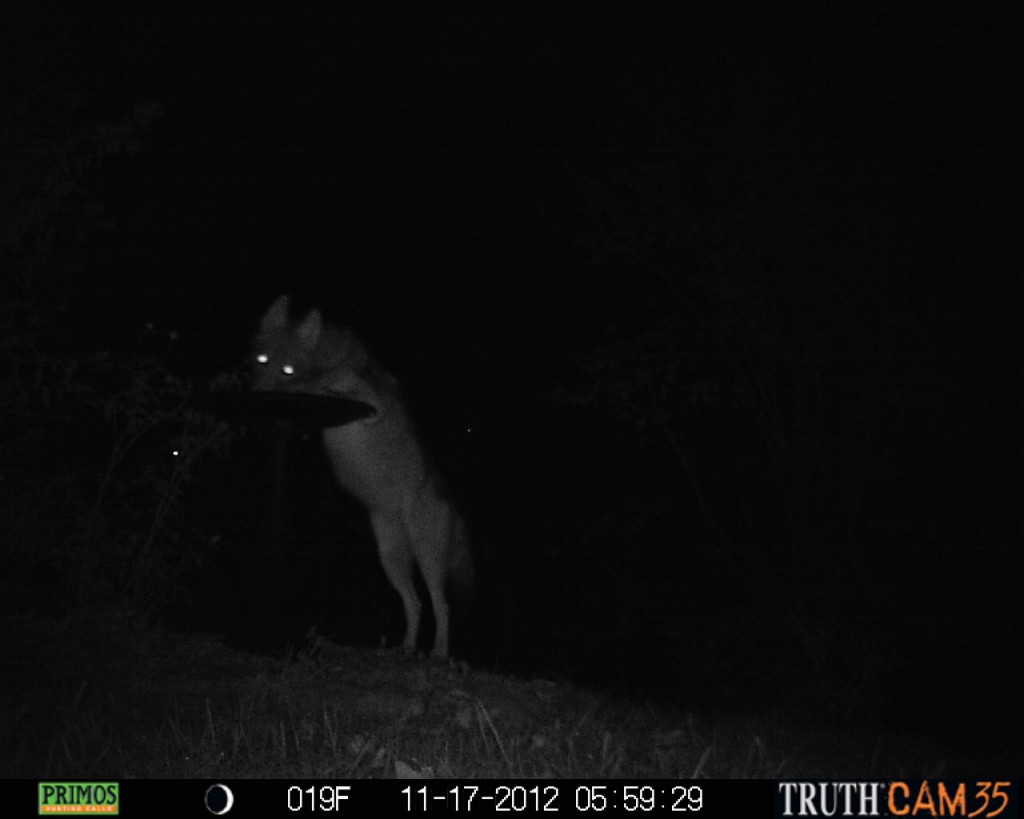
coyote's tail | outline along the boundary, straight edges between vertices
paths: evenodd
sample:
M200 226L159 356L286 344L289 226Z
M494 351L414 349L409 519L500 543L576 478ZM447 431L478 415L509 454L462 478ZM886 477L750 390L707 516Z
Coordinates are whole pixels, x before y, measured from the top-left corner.
M470 541L465 521L460 518L458 522L449 554L449 564L447 568L447 577L448 583L453 593L461 597L468 598L472 596L475 583L475 576Z

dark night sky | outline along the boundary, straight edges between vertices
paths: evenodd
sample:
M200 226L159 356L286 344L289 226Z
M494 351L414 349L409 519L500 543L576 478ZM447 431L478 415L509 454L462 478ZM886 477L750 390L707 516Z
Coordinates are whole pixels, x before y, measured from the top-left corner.
M750 163L763 178L749 185L771 199L762 210L803 206L793 221L809 219L808 204L785 199L813 195L822 228L853 242L870 229L880 241L913 245L924 223L941 218L942 200L985 180L982 156L1006 150L1009 120L999 103L1000 30L974 23L994 43L991 53L977 48L949 21L880 20L852 12L790 27L673 18L525 18L521 14L368 19L356 13L324 19L212 11L194 19L139 10L136 20L93 19L86 24L53 26L45 42L18 46L43 64L25 80L58 89L69 82L81 96L82 115L120 116L135 103L157 101L167 116L146 138L144 154L123 181L132 206L113 215L177 237L153 236L143 263L203 273L203 283L236 278L248 267L257 303L286 276L339 278L345 291L358 271L338 270L347 255L369 266L432 269L465 279L464 270L556 266L558 242L530 203L531 197L558 196L560 166L610 150L632 152L656 149L670 121L669 142L710 162ZM967 60L991 61L990 74L963 74ZM197 213L191 235L180 233L181 213ZM913 218L904 242L892 220ZM237 302L237 286L224 287Z
M674 158L684 170L683 224L722 238L719 252L745 258L757 291L806 302L805 320L864 328L839 335L861 340L846 367L877 367L876 387L915 396L912 408L896 406L878 446L914 462L918 481L893 480L903 494L877 504L892 520L927 520L932 533L959 503L958 534L982 523L999 544L967 543L958 554L976 603L988 576L1020 564L1009 538L1019 534L1021 450L1020 242L1005 239L1020 230L1019 130L1014 115L1019 31L975 6L940 20L895 15L887 5L831 4L815 18L723 20L677 13L524 13L520 7L462 13L271 12L212 6L192 17L139 5L124 18L58 17L9 36L10 98L30 101L19 127L44 129L69 98L78 123L123 117L135 104L157 103L165 115L144 134L137 158L111 161L94 184L118 229L90 240L88 279L73 319L81 344L120 344L148 319L181 332L181 366L204 376L242 360L262 310L283 291L353 326L401 377L432 396L457 393L460 411L489 432L494 448L486 462L502 490L549 466L535 452L566 434L536 419L565 414L544 401L613 323L627 323L649 307L650 279L595 246L577 183L621 161ZM938 608L956 578L928 571L940 591L923 599ZM998 612L1018 612L1006 598L1017 585L1003 579ZM496 466L492 452L521 453L521 462ZM871 479L885 486L890 468L883 457ZM893 565L909 572L918 559L907 552Z
M194 333L224 332L215 343L224 344L279 291L291 291L393 338L385 324L521 348L523 321L544 346L565 335L567 314L601 323L617 297L571 246L572 169L615 155L677 149L712 176L755 229L761 254L811 266L858 253L863 277L881 285L879 296L905 299L909 310L922 310L920 289L932 290L937 303L977 287L978 266L1005 263L992 248L993 235L1013 219L990 200L1009 182L999 167L1010 145L1002 82L1009 67L1006 33L993 21L969 19L974 37L964 36L956 21L883 18L868 10L822 12L822 18L790 24L753 19L740 23L673 15L524 15L521 11L377 16L350 11L322 19L311 12L207 11L194 17L140 8L123 17L57 22L16 43L17 52L36 64L21 79L43 95L72 88L83 118L123 116L135 103L157 102L166 114L145 136L138 160L105 174L110 213L121 227L105 260L132 309Z

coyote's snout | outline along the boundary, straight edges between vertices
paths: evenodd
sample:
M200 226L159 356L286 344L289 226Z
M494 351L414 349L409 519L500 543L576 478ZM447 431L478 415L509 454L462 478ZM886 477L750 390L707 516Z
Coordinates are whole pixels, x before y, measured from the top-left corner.
M446 581L472 582L472 567L465 523L448 499L443 483L425 458L395 378L381 368L349 329L325 323L319 311L313 310L300 321L292 323L288 296L279 297L263 317L254 345L254 390L290 391L323 395L336 395L365 402L377 412L374 416L322 431L324 444L338 482L367 508L384 571L403 602L406 624L403 646L407 653L415 652L421 617L421 604L414 585L415 567L419 568L430 596L436 627L432 656L443 659L449 655L449 609L446 596Z

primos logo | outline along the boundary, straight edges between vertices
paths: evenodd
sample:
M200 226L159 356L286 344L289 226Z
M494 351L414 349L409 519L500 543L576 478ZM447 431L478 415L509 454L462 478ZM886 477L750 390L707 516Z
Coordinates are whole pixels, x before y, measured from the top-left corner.
M55 814L70 815L95 814L119 814L119 784L115 782L40 782L38 788L39 815Z

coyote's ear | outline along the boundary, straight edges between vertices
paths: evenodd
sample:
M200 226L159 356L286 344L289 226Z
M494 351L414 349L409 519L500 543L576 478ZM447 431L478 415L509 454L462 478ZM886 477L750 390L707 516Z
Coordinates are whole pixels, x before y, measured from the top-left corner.
M313 349L319 342L323 327L323 321L322 316L319 310L314 309L306 316L296 330L296 336L306 349Z
M276 300L272 304L264 316L261 323L261 329L265 330L272 329L278 329L287 326L290 318L290 299L288 295L282 295Z

